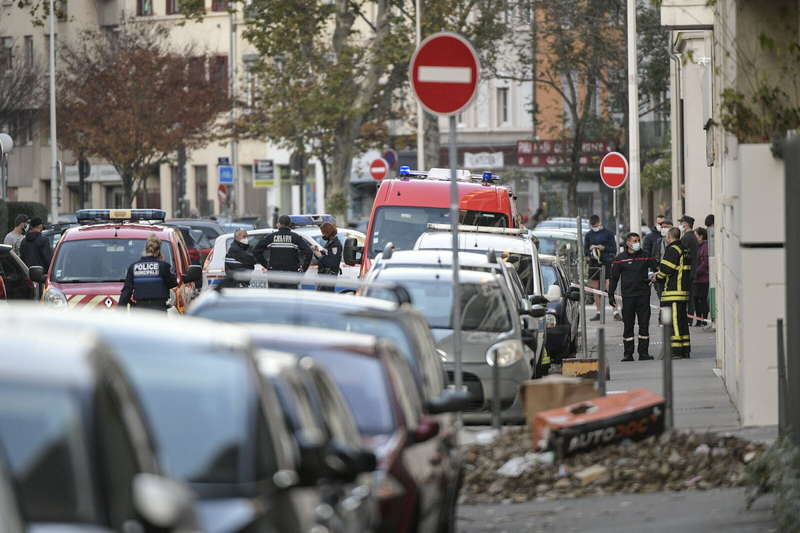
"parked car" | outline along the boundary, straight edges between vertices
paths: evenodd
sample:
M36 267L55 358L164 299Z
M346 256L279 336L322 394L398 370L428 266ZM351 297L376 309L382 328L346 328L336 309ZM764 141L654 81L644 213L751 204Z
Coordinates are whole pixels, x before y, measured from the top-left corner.
M256 354L256 361L261 374L275 389L288 426L302 451L307 451L301 458L300 479L310 475L309 482L314 481L318 472L326 472L319 480L320 505L328 506L332 512L320 512L315 509L310 510L317 515L317 523L331 532L348 533L365 533L376 530L379 518L377 503L371 492L370 479L359 473L377 469L377 459L372 452L365 449L359 438L355 420L339 390L325 371L310 358L272 350L258 350ZM317 464L320 458L335 457L334 466L341 464L345 468L340 472L329 465Z
M193 234L193 239L199 251L200 255L198 264L202 264L206 259L212 248L216 238L226 232L218 222L208 219L200 219L188 218L186 219L169 219L164 222L165 225L174 227L183 226L189 227L192 230L198 230L198 232Z
M558 257L562 261L562 265L565 269L571 280L578 280L579 258L577 237L575 232L566 231L562 229L536 229L531 234L536 240L539 255L550 255Z
M550 288L549 293L560 296L554 299L547 304L546 324L548 333L547 340L547 349L550 356L560 363L562 358L574 354L577 348L577 339L579 328L580 314L579 310L580 292L577 287L571 287L569 278L559 259L555 256L539 255L544 284L549 288L558 287L557 291Z
M520 315L511 291L498 274L461 270L459 274L462 313L461 320L462 335L461 342L463 381L470 395L471 410L463 416L466 422L485 423L491 419L491 401L493 397L493 367L496 354L500 373L500 405L502 419L513 423L523 421L523 414L519 387L524 381L543 373L543 364L526 342L533 334L535 327L528 315ZM445 365L452 384L454 373L452 306L453 271L434 268L396 268L379 271L374 279L402 284L410 294L414 304L426 318L439 348L447 354ZM544 317L546 307L535 304L529 314L534 317ZM366 295L381 295L381 291L367 290Z
M354 416L362 438L378 457L379 468L376 472L376 493L380 502L382 532L436 532L455 525L454 502L448 501L447 485L450 481L447 466L442 460L442 450L447 449L438 423L425 414L410 365L391 342L369 335L302 327L258 326L251 330L252 338L257 347L288 351L313 358L330 373L342 392Z
M25 531L20 509L14 490L13 481L11 475L8 461L5 456L6 454L0 444L0 533L24 533Z
M156 452L152 434L136 395L115 362L115 355L92 337L48 326L46 311L36 308L38 335L32 336L22 328L15 309L4 316L3 355L0 359L0 447L4 451L20 511L29 530L98 531L173 531L188 532L197 530L194 504L190 491L182 484L164 477Z
M454 512L458 498L463 460L458 447L458 435L452 414L459 406L454 400L459 396L445 388L446 380L442 363L442 355L436 346L424 317L409 304L399 304L375 298L350 296L325 292L285 290L227 290L209 291L199 298L189 311L190 315L240 324L249 323L262 323L290 326L306 326L379 336L392 342L409 363L424 403L424 413L439 424L442 438L442 467L446 474L447 508ZM283 313L270 312L275 309L285 309ZM461 408L467 408L467 402L462 400Z
M14 251L10 245L0 244L0 301L15 300L37 300L39 295L38 285L34 283L30 276L29 269ZM39 269L39 276L41 276L41 269Z

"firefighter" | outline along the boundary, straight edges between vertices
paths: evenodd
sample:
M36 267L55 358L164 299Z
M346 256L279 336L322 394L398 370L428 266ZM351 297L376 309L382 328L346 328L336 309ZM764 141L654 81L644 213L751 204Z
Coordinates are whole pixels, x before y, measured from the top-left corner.
M296 273L305 272L311 262L312 252L311 248L304 238L291 230L291 218L287 215L281 215L278 219L278 231L269 235L257 244L253 252L256 259L269 271L279 271ZM269 288L298 288L298 283L286 283L268 282Z
M162 259L161 252L161 242L156 234L150 234L146 241L144 256L129 266L119 302L120 307L130 304L138 308L143 308L166 311L171 289L177 286L176 276L169 264Z
M690 340L688 326L687 308L689 296L688 284L691 283L691 268L687 250L681 243L681 233L679 228L671 228L668 232L666 238L667 245L656 277L664 282L661 298L661 307L671 308L672 314L672 329L671 342L673 358L690 358Z
M624 353L622 361L633 361L634 343L635 343L634 330L635 322L638 321L638 357L640 361L654 359L649 353L649 323L651 314L650 307L651 286L648 269L655 270L657 265L655 259L642 251L640 236L633 232L627 235L625 243L625 251L617 255L612 264L612 269L609 292L609 302L616 310L615 290L621 279L621 292L623 301L622 314L624 325L623 337Z

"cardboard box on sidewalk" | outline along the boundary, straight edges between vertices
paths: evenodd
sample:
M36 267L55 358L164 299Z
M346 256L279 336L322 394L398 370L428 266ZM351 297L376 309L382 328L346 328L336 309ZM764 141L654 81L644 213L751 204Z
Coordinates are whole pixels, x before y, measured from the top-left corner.
M534 447L541 449L553 450L561 458L627 439L638 440L662 433L664 429L664 398L643 388L630 391L580 402L564 407L538 413L533 425L532 436Z
M594 381L573 377L566 377L552 374L541 379L525 381L521 387L522 400L526 419L529 428L533 429L536 416L541 412L550 410L586 400L590 400L599 396Z

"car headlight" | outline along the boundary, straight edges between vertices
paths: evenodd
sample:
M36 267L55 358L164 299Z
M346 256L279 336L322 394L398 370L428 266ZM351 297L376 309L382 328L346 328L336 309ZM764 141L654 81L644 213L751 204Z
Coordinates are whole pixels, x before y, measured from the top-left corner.
M517 340L505 340L494 345L486 352L486 361L490 366L494 366L495 355L498 367L505 367L513 364L523 358L523 350L521 342Z
M557 325L557 318L555 314L553 313L547 313L545 316L545 327L548 328L553 327Z
M58 308L67 306L67 301L65 296L63 292L56 288L52 287L48 287L45 293L44 298L44 303L51 305Z

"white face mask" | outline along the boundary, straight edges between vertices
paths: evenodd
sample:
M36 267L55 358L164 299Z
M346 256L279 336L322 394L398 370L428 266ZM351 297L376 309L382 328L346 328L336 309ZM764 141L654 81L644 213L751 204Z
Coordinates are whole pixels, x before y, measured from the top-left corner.
M640 242L636 242L631 245L631 249L634 251L639 251L641 248L641 244Z
M670 229L665 227L660 229L660 232L663 237L666 237L669 230Z
M601 227L602 226L592 226L591 229L595 232L600 231Z
M248 238L244 238L239 241L239 242L244 245L248 245L249 241Z

